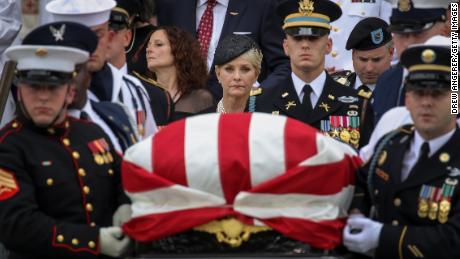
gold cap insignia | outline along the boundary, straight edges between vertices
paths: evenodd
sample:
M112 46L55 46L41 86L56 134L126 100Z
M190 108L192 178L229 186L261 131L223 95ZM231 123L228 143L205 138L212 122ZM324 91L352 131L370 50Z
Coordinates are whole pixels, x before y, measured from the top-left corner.
M433 63L435 61L436 57L436 53L431 49L427 49L423 51L421 55L422 61L425 63Z
M314 2L309 0L303 0L299 1L299 13L300 13L305 16L309 16L313 13L314 9Z
M403 12L407 12L411 10L411 1L409 0L399 0L398 5L398 7L399 11Z
M48 51L44 48L37 48L35 52L35 55L39 57L42 57L47 55L48 53Z
M448 153L444 152L439 155L439 159L442 163L446 163L449 162L450 158L450 155Z

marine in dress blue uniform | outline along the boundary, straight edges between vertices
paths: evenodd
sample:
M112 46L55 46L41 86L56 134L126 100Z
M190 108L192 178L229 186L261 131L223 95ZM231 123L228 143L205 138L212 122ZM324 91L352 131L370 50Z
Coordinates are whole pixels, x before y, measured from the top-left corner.
M460 242L460 190L459 186L460 176L460 153L457 146L460 141L460 132L456 123L456 117L450 113L450 50L449 46L422 45L408 48L402 55L401 62L410 71L405 83L407 91L406 104L414 121L414 125L406 125L384 136L376 146L374 154L369 163L359 172L357 187L351 208L354 213L364 213L368 218L358 216L348 220L344 233L344 244L353 251L370 254L374 253L376 258L458 258L460 254L459 246Z
M92 79L90 88L91 94L90 99L97 101L120 102L127 106L132 116L135 120L139 134L142 139L155 134L157 130L148 94L141 82L135 77L122 73L116 68L104 61L104 65L97 71L93 71ZM116 6L116 2L112 0L78 0L74 1L58 0L54 0L46 5L46 10L52 14L55 21L70 21L80 23L96 30L101 31L108 30L108 25L111 9ZM105 50L106 46L100 46L97 51L102 48L104 50L96 55L99 59L107 54ZM108 39L108 33L104 33L100 35L106 42Z
M293 71L291 75L286 77L280 84L270 88L265 88L262 94L257 99L256 111L285 115L297 119L314 127L334 138L350 144L356 148L367 143L367 139L360 137L369 135L371 123L367 122L364 115L367 106L367 100L369 96L363 93L342 85L333 80L331 76L324 71L324 61L316 67L305 68L301 71L293 69L304 65L295 64L297 57L291 57L291 67ZM277 10L279 15L285 19L283 28L288 37L284 40L285 53L287 42L291 37L293 42L308 41L308 46L302 46L302 51L311 55L320 50L311 50L313 42L328 37L331 27L330 23L340 17L341 13L340 7L331 1L305 1L286 0L279 3ZM306 82L300 78L300 74L317 73L318 70L320 74L310 82ZM308 95L311 98L301 98L306 95L302 89L305 85L310 85L312 90ZM315 105L312 100L313 92L318 97ZM305 107L305 102L310 102L309 107ZM324 60L324 56L318 58Z
M89 101L87 97L87 86L77 85L77 92L82 92L81 94L77 94L74 103L69 106L69 114L74 117L87 119L97 124L106 132L115 148L119 153L123 153L127 148L139 140L136 126L127 108L118 103ZM39 45L51 45L56 43L56 35L60 36L58 42L60 46L65 46L78 48L91 54L96 49L98 40L96 35L87 27L80 24L69 22L56 22L41 26L36 29L27 35L26 42L32 42ZM85 64L79 64L81 70L77 73L86 73ZM78 31L78 37L74 36L76 31ZM80 105L75 103L82 103L80 107L73 107ZM85 113L85 116L80 115Z
M10 47L6 52L7 57L18 62L16 78L20 108L17 117L0 131L0 229L0 239L10 252L10 258L103 258L107 255L118 256L127 248L129 241L128 237L123 238L120 227L112 227L112 217L118 208L129 202L121 187L120 168L121 159L114 149L108 137L101 128L91 122L74 119L66 116L67 107L71 100L75 65L87 61L89 53L78 48L60 45L68 35L78 38L85 28L69 26L58 27L50 24L47 31L41 30L45 39L51 31L54 41L48 45L38 45L41 41L35 42L37 37L24 38L23 45ZM32 93L36 93L39 100L35 99ZM51 108L60 105L58 109Z

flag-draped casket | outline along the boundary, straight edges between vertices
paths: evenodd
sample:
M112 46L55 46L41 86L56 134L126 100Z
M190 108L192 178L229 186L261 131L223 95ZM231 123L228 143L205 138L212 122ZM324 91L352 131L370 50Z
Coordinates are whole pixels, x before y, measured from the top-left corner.
M271 229L285 236L320 249L331 249L341 244L341 231L345 223L346 211L353 196L355 171L360 164L359 158L351 147L323 135L310 126L286 117L255 113L235 114L210 114L188 118L169 125L153 137L136 144L126 152L122 167L123 182L125 190L132 201L133 218L122 227L125 233L139 241L152 241L194 229L219 219L236 219L245 225Z

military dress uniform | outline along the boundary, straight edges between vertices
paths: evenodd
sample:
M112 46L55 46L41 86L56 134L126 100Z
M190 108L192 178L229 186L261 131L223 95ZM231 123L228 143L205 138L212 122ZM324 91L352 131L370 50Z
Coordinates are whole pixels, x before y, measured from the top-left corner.
M430 28L438 21L445 21L446 17L446 9L451 1L449 0L432 1L424 0L414 1L406 0L393 1L392 15L390 18L390 23L389 30L394 33L402 34L409 33L420 33ZM375 113L374 120L376 124L384 113L390 109L397 106L401 106L405 104L405 94L404 79L409 72L399 63L398 63L382 74L377 83L372 99L372 105Z
M455 121L455 117L451 114L444 125L436 125L438 131L443 130L438 134L426 137L417 126L421 121L414 118L415 125L408 124L390 132L382 137L375 146L374 153L370 160L358 173L355 194L351 207L352 211L358 210L370 218L352 218L348 220L344 235L344 244L353 251L364 252L368 249L375 249L375 258L460 258L460 190L458 186L460 178L460 152L457 146L460 141L460 131ZM442 94L442 105L432 109L443 108L448 109L446 105L450 96L450 52L450 40L446 46L427 43L410 47L402 53L401 62L410 70L405 85L418 99L411 98L411 116L423 113L434 100L421 99L423 94L429 94L431 99L435 94ZM365 237L373 241L363 248L355 244ZM415 101L425 102L427 107L414 103ZM360 228L361 232L353 233L353 228ZM352 231L347 231L348 226Z
M359 21L369 17L378 17L388 22L391 14L391 1L387 0L331 0L340 6L343 12L342 16L338 20L331 23L332 27L330 37L332 38L333 44L332 50L330 54L326 56L326 67L334 67L338 70L344 69L353 71L352 56L352 52L346 49L346 41L342 40L348 38L352 30Z
M54 127L44 128L35 127L32 123L19 117L0 131L0 181L1 185L0 200L0 239L11 252L11 258L97 258L99 253L99 227L112 225L112 215L119 205L128 202L121 186L120 171L120 158L114 149L107 135L97 126L90 122L69 118L63 123Z
M356 51L366 55L369 51L384 47L392 40L392 36L388 31L388 25L384 20L374 17L369 17L358 22L351 32L346 43L345 49ZM363 84L360 78L356 73L349 70L344 70L330 75L334 78L333 79L342 84L353 88L359 91L363 91L365 95L369 96L368 99L372 94L372 92L375 88L375 84ZM368 68L360 68L363 70L358 72L364 74ZM355 66L355 62L359 60L353 60L353 66ZM390 51L388 47L388 55L390 55Z
M332 137L347 143L356 148L366 143L371 130L364 117L367 106L367 96L353 89L343 86L332 79L329 75L324 71L309 83L305 82L294 72L276 87L266 88L257 100L256 111L286 115L306 123ZM330 1L314 1L306 0L298 2L286 0L280 3L277 8L278 14L285 19L283 27L286 34L293 38L312 37L325 37L330 33L331 27L330 23L338 19L342 12L338 5ZM317 102L312 101L312 91L318 97ZM304 91L308 85L309 92ZM302 92L304 93L301 101Z
M376 253L376 258L458 258L460 254L458 247L460 240L460 189L458 185L460 178L460 153L457 146L460 141L460 129L456 129L454 135L438 151L425 161L414 167L405 181L401 181L401 166L404 155L414 134L414 129L412 125L406 125L394 131L392 136L382 148L375 154L375 168L369 171L370 163L358 173L358 187L351 208L359 208L365 215L369 212L371 205L370 195L372 195L375 206L375 219L384 223L380 236L380 240ZM372 179L372 183L368 186L366 183L368 179ZM367 174L372 174L371 178Z
M286 79L283 84L275 88L264 89L263 93L257 97L256 111L270 113L277 115L285 115L303 122L338 140L348 143L357 148L366 143L371 132L371 126L362 115L365 114L364 111L368 106L368 96L363 91L359 92L351 88L346 87L336 82L327 74L323 90L313 111L309 113L305 111L295 90L291 76ZM362 138L363 133L365 133L366 139Z

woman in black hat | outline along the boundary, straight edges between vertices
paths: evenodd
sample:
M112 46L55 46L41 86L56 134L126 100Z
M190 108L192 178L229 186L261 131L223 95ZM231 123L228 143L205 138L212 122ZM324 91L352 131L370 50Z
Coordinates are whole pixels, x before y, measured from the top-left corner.
M253 88L260 73L261 69L261 64L263 56L261 50L257 45L250 37L242 35L230 35L220 42L216 50L214 59L216 75L223 89L223 98L218 102L216 110L219 113L227 113L248 111L253 112L255 109L255 96L262 92L262 88Z

